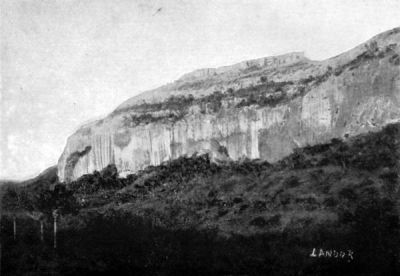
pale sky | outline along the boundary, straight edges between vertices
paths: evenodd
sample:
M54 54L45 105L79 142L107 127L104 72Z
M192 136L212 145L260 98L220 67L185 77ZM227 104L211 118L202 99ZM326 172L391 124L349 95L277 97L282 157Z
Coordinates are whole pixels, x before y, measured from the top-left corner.
M175 80L185 73L199 68L222 66L245 60L296 51L304 51L310 59L324 59L338 54L349 49L379 33L400 25L400 0L331 0L327 1L307 0L269 0L161 1L139 0L1 0L1 12L0 155L0 178L21 179L33 176L50 166L56 164L68 137L84 122L107 114L125 100L141 92Z

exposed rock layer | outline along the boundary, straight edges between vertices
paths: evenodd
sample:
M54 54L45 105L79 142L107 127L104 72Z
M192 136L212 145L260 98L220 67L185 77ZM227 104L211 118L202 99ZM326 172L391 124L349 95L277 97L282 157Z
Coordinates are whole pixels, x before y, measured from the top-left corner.
M380 128L390 122L400 121L400 28L379 35L346 53L325 61L318 62L307 60L301 53L294 53L282 56L243 62L239 64L215 69L202 69L186 75L177 81L152 91L146 92L123 103L115 112L106 118L83 127L70 137L58 164L58 173L61 181L70 181L84 174L99 170L114 162L121 174L131 173L150 165L157 165L164 161L197 152L209 152L216 158L222 158L222 152L227 152L230 158L236 160L242 157L259 158L273 162L291 153L294 148L326 142L333 138L341 138ZM270 106L253 104L241 108L228 103L239 101L233 96L222 101L222 107L215 111L201 111L201 106L195 102L190 107L188 112L176 120L166 120L132 125L126 124L126 117L132 113L149 114L153 116L164 116L169 110L140 110L136 107L144 101L148 103L164 100L171 95L185 95L192 94L196 98L200 98L217 90L227 94L227 91L259 85L265 78L272 82L290 82L283 91L287 94L294 93L289 99Z

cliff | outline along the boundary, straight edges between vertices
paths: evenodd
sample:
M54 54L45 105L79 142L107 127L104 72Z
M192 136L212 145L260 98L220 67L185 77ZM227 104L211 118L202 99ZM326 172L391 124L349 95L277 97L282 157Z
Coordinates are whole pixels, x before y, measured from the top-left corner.
M82 127L68 139L66 147L58 162L58 174L60 181L68 182L88 173L102 169L111 163L115 164L121 175L132 173L151 165L157 165L168 160L195 153L209 153L214 160L229 158L235 160L245 157L254 159L258 158L272 162L276 161L290 154L294 148L328 142L331 138L345 138L372 130L377 130L389 123L400 121L400 27L381 34L345 53L325 61L310 61L301 53L293 53L281 56L258 59L220 68L201 69L185 75L176 81L151 91L145 92L126 101L107 117Z

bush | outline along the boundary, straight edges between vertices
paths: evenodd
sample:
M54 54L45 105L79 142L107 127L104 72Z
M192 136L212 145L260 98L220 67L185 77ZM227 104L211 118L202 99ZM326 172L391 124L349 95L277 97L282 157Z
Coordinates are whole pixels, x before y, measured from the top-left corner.
M355 222L352 235L354 240L354 246L358 253L360 259L359 263L368 268L371 273L382 273L386 275L394 275L394 271L400 272L400 265L399 261L400 251L400 226L398 213L395 202L387 198L381 197L375 193L364 195L357 205L354 215Z
M249 224L253 226L254 226L261 227L259 228L266 226L267 224L267 220L266 222L265 218L261 217L257 217L252 220L251 220Z
M284 183L284 187L285 189L289 189L297 187L300 185L299 178L296 176L291 176L285 180Z

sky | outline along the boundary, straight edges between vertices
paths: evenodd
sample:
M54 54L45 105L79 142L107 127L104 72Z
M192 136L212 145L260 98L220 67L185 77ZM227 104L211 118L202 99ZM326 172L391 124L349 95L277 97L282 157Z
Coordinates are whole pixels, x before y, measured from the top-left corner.
M0 134L0 178L22 180L36 175L48 167L56 164L66 144L66 140L81 124L106 115L127 99L141 92L175 80L185 73L201 68L228 65L245 60L303 50L308 58L319 60L328 58L350 49L379 33L400 25L400 0L394 0L253 0L186 0L27 0L1 0Z

